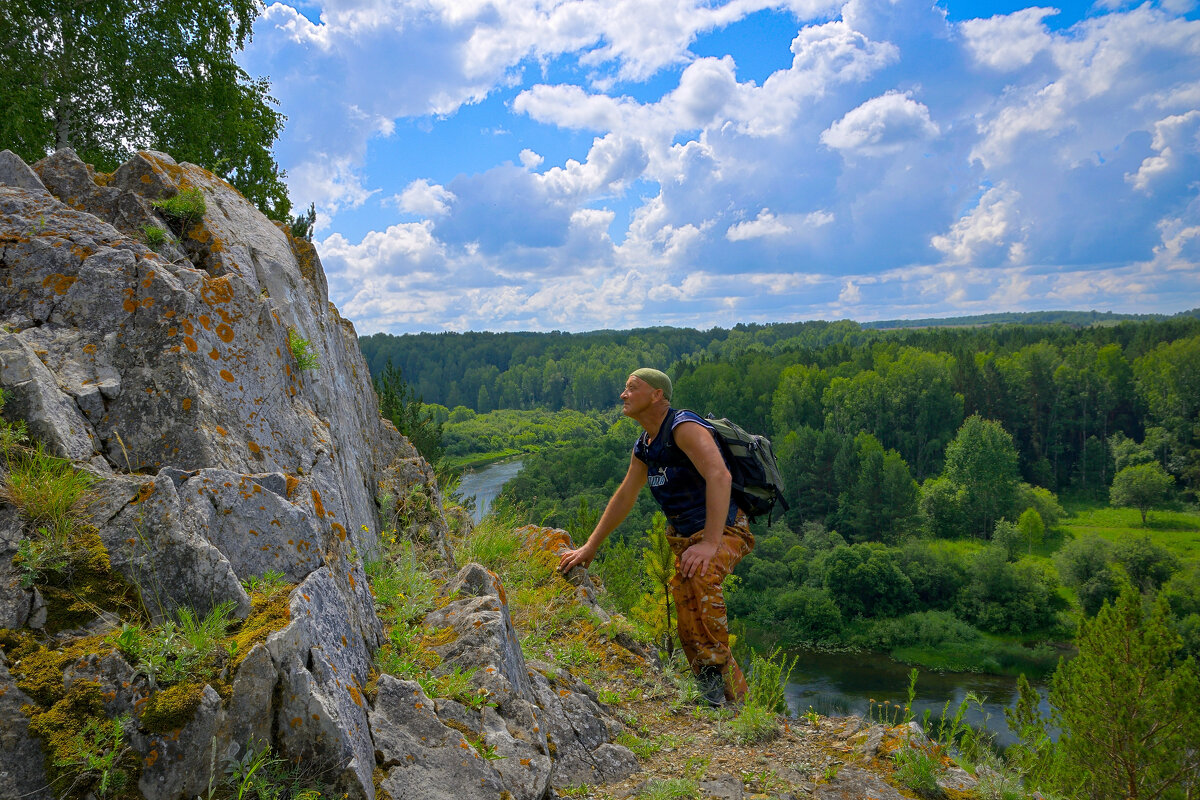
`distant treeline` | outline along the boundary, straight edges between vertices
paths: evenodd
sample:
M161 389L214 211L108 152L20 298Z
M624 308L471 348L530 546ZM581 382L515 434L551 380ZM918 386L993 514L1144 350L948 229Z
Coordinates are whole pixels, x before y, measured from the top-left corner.
M647 364L667 368L675 381L678 404L732 418L748 428L770 435L799 474L827 479L839 473L838 454L860 433L870 433L886 451L897 452L918 482L940 473L944 449L965 419L974 414L998 421L1016 442L1022 479L1054 491L1107 489L1113 473L1107 442L1116 433L1141 443L1151 427L1163 463L1187 489L1200 489L1200 440L1194 429L1200 394L1196 348L1200 319L1185 313L1165 320L1080 327L1062 324L867 330L850 321L751 325L705 331L665 328L585 333L454 333L364 337L360 344L375 375L391 362L424 402L485 412L495 409L612 409L628 372ZM807 486L803 477L793 489L805 509L837 510L838 486Z
M461 405L482 413L498 409L594 410L616 407L618 395L627 375L639 366L654 365L664 369L683 359L720 357L750 346L773 346L783 341L800 338L817 346L822 331L830 331L828 341L840 341L860 328L851 322L828 322L736 326L733 330L715 329L708 331L667 327L581 333L500 333L478 332L402 335L377 334L360 338L360 345L373 375L380 375L390 361L423 401L452 408Z
M1063 324L1083 327L1092 325L1113 324L1124 321L1161 321L1171 317L1161 314L1121 314L1100 311L1085 311L1005 312L961 317L887 320L862 323L863 327L874 329L889 329L923 327L970 326L1001 324L1024 324L1028 325ZM1200 317L1200 308L1174 315Z

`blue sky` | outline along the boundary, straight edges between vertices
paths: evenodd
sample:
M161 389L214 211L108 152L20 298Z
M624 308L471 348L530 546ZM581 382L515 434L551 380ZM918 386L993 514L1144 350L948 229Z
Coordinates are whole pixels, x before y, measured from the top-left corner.
M269 4L241 61L251 74L268 76L288 123L275 149L297 206L317 205L316 241L335 302L361 333L460 330L585 330L666 325L697 327L811 319L873 320L1051 309L1171 313L1200 306L1200 17L1195 0L1030 5L1014 0L370 0Z

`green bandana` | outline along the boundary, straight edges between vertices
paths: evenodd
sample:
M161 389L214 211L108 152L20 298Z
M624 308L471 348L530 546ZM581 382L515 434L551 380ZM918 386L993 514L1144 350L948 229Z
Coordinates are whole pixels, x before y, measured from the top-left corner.
M640 379L654 388L662 390L665 398L669 403L672 397L672 386L671 379L663 372L656 369L643 367L636 370L631 375Z

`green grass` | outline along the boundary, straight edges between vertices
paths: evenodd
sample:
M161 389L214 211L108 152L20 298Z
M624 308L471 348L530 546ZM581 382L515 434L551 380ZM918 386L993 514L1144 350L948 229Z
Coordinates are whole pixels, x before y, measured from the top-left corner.
M683 798L695 798L699 796L699 790L697 782L688 778L676 778L674 779L652 779L646 782L638 792L637 797L647 800L679 800Z
M942 770L937 758L924 748L907 745L892 753L895 764L895 777L921 797L934 798L940 796L941 792L937 784L937 780Z
M173 197L153 202L152 205L165 215L179 221L184 231L203 218L206 211L206 205L203 193L197 188L190 188L181 191Z
M1165 547L1185 562L1200 562L1200 514L1194 511L1158 510L1149 512L1147 524L1143 527L1138 510L1129 508L1114 508L1098 503L1070 505L1068 515L1061 527L1073 538L1095 534L1116 543L1132 537L1149 536L1153 543Z
M723 737L739 744L753 744L772 740L778 736L781 729L774 711L763 708L753 701L742 706L738 714L730 721L727 732L723 730Z
M89 474L75 469L71 462L53 455L39 442L34 448L14 447L7 454L8 473L0 491L3 498L17 507L23 517L34 526L47 529L50 535L58 539L64 539L70 535L83 513L88 493L95 479Z

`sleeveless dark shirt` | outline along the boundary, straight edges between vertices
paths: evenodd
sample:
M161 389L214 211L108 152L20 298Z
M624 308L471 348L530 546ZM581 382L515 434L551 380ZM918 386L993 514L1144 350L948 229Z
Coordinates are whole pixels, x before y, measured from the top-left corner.
M699 423L706 428L715 438L716 434L711 425L693 411L670 409L654 441L648 441L648 436L644 431L634 446L633 455L648 466L647 482L653 496L667 517L669 523L679 536L688 536L703 529L706 521L706 482L685 453L674 442L673 429L684 421ZM731 525L735 523L737 508L731 497L726 524Z

